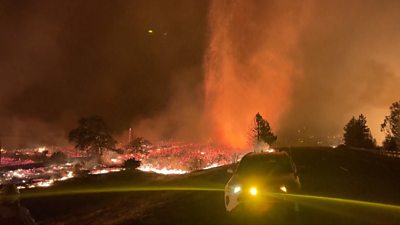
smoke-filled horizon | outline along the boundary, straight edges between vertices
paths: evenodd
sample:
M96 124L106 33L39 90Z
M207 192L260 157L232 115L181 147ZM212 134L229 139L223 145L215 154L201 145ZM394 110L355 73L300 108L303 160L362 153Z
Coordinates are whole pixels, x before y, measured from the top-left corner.
M154 141L166 139L201 142L215 142L244 148L248 140L248 133L254 116L258 111L269 121L281 144L300 144L299 138L317 137L326 144L328 137L341 135L345 124L354 115L365 114L374 137L381 141L380 124L388 113L390 104L400 99L400 65L397 60L400 56L400 1L267 1L247 0L225 1L221 0L201 1L89 1L81 2L59 1L30 1L20 2L5 0L0 2L0 25L2 29L0 37L0 134L3 146L12 148L33 146L67 144L66 135L79 118L96 114L103 117L121 141L126 141L129 127L133 128L134 134Z
M380 125L391 103L400 99L400 66L396 58L400 56L400 43L399 16L400 3L391 1L238 1L220 1L216 0L211 3L209 22L211 35L206 60L206 113L211 119L214 135L225 143L244 147L248 143L246 129L251 126L252 118L256 112L260 112L271 124L274 130L279 134L280 144L335 143L342 134L344 125L353 117L362 113L368 117L368 124L380 144L384 136L380 131Z

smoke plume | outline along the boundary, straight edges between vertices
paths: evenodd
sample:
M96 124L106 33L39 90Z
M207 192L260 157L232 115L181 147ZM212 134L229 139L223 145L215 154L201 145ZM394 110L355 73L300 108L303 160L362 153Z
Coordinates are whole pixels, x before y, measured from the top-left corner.
M273 128L277 129L281 127L282 116L289 110L293 99L293 88L295 81L302 77L302 66L297 59L299 55L299 37L304 26L306 25L311 4L306 1L302 2L284 1L222 1L216 0L211 3L209 15L210 39L207 54L205 59L206 73L205 89L206 93L206 103L205 108L206 116L211 122L212 131L215 138L223 143L228 144L241 148L246 147L248 143L248 132L255 114L259 112L269 121Z
M251 124L254 113L259 112L271 123L272 127L279 135L280 145L303 144L306 138L312 143L326 144L338 142L343 131L344 124L353 116L362 113L367 116L369 125L378 142L382 140L382 134L378 129L391 103L399 99L400 93L400 68L396 60L400 55L400 31L398 27L400 3L393 1L225 1L214 0L211 4L209 14L210 39L205 59L206 77L205 85L206 89L205 115L211 122L213 136L217 139L237 147L246 146L246 132Z
M400 99L400 28L400 1L380 0L295 1L275 0L212 0L208 1L188 0L140 0L134 1L114 0L60 1L46 0L24 1L2 0L0 6L0 137L5 148L67 144L66 135L80 117L101 115L124 143L128 140L128 129L132 126L134 134L155 141L166 139L217 142L244 149L248 143L248 133L255 114L259 112L269 121L281 145L300 145L311 139L310 144L329 144L332 137L339 138L345 124L353 115L365 114L374 137L380 142L383 135L378 129L391 103Z

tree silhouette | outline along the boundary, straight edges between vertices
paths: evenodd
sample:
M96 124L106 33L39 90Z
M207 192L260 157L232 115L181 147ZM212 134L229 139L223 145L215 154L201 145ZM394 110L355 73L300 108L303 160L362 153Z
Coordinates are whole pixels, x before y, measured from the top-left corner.
M106 124L102 118L98 116L90 116L92 117L81 118L79 121L79 126L69 132L69 141L74 142L77 149L84 150L89 150L93 153L97 153L101 155L104 148L107 149L111 149L115 148L116 141L114 139L111 135L111 133Z
M385 134L385 139L383 143L383 147L386 149L394 151L399 150L400 146L400 101L398 101L391 104L390 109L390 115L386 116L382 124L381 125L381 129Z
M343 134L345 144L346 146L353 147L366 148L368 149L375 148L376 144L375 145L376 141L373 138L371 134L370 130L367 125L366 117L362 114L357 119L353 116L351 120L348 122L344 128L344 136Z
M397 146L399 146L397 142L396 144L396 139L393 137L389 136L385 136L385 138L382 144L383 144L383 148L389 151L397 151Z
M277 136L274 135L268 122L262 117L260 113L257 113L254 120L254 126L251 130L251 137L253 144L257 144L261 142L268 143L266 144L271 145L277 140Z
M136 158L131 158L129 159L128 159L124 162L123 167L129 169L131 169L132 170L137 168L140 167L141 163L141 161L134 159Z
M134 152L143 153L141 154L146 154L148 153L147 148L150 144L151 146L151 142L146 139L142 137L136 137L138 138L134 138L128 145L128 147L133 149Z
M61 164L66 162L68 157L67 156L66 154L60 151L56 151L58 152L55 152L50 156L49 161L51 163Z

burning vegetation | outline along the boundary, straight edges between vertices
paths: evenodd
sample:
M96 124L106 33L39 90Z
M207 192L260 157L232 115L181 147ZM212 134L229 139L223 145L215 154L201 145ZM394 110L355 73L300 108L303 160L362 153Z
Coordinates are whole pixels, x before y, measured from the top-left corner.
M87 151L78 151L71 147L44 147L31 149L9 150L2 149L1 170L4 171L0 177L1 183L13 183L17 185L19 189L42 187L48 187L59 181L63 181L78 176L96 175L122 171L131 168L136 168L143 171L153 172L163 174L183 174L196 170L205 169L236 162L240 156L240 152L235 151L229 147L212 145L204 145L172 141L155 144L142 145L138 148L127 148L118 152L110 150L105 150L101 156L96 155L92 155ZM134 161L136 165L126 165Z

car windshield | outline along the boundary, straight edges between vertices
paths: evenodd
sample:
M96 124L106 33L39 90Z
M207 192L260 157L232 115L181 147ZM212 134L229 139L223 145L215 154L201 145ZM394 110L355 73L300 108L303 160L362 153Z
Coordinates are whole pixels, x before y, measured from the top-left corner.
M243 158L238 168L237 173L242 175L255 174L276 174L289 173L293 171L289 159L286 155L254 155Z

